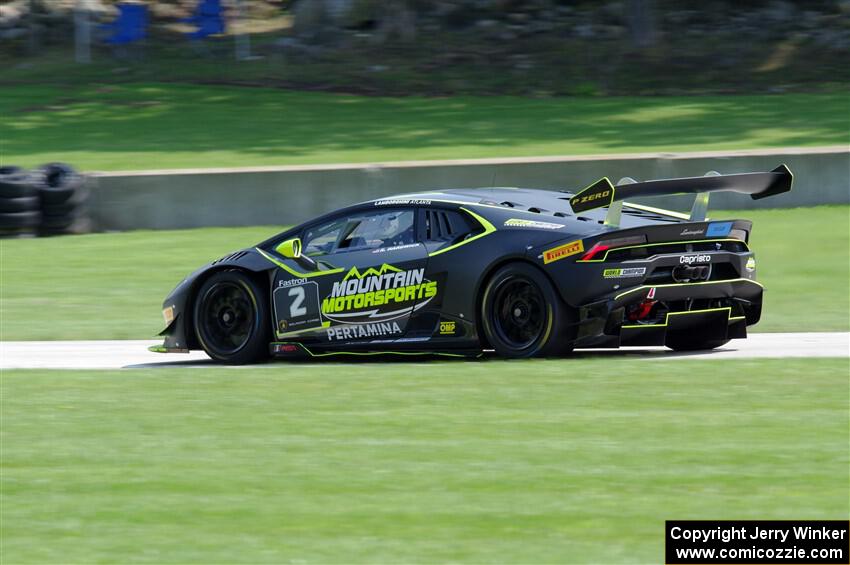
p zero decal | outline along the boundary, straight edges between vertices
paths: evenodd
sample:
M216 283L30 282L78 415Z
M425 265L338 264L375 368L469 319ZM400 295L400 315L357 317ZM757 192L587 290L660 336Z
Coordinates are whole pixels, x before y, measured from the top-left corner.
M543 253L544 264L548 264L565 258L583 252L584 248L582 240L576 240L545 251Z
M588 187L584 189L570 199L570 204L574 212L577 213L597 208L609 206L613 203L614 199L615 188L607 177L605 177Z

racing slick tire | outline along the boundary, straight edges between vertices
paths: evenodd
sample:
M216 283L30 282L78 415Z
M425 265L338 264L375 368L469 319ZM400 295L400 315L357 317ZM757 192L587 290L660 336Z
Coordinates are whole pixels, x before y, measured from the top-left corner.
M486 283L481 304L481 317L485 337L499 356L511 358L527 358L535 356L548 356L568 353L572 349L568 332L569 322L572 318L569 307L564 303L547 277L537 268L527 263L512 263L499 268Z
M230 270L215 273L202 284L195 295L193 311L193 329L200 345L210 357L222 363L236 365L252 363L264 360L269 356L269 344L271 340L271 324L267 293L249 276L242 271Z
M730 341L729 339L712 340L693 338L686 336L675 337L669 336L666 342L667 347L675 351L687 351L710 350L724 345Z

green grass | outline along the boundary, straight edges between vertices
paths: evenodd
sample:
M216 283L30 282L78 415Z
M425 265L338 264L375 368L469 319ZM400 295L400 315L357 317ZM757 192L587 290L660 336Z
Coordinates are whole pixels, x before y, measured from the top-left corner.
M665 519L839 519L848 517L848 360L840 359L701 362L602 358L566 361L297 364L242 370L11 371L2 373L2 532L0 560L5 563L177 562L414 563L457 562L570 563L661 562Z
M4 85L0 106L0 162L30 166L60 159L85 170L120 170L387 161L417 159L500 157L666 151L718 150L847 144L850 100L846 93L748 96L567 98L533 99L513 97L388 98L219 86L163 84L127 84L107 86Z
M167 293L192 270L233 250L255 244L281 230L274 227L257 227L161 231L142 231L40 239L0 240L0 340L150 338L161 330L160 306ZM806 331L849 330L850 298L847 256L850 248L850 209L844 205L814 208L753 211L715 212L713 218L740 217L755 220L751 244L757 255L759 278L767 287L763 320L755 327L757 331Z

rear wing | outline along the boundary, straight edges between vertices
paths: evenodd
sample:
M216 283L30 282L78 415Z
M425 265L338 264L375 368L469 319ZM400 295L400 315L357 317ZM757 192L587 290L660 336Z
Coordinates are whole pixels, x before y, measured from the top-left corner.
M693 221L704 221L707 213L709 195L713 192L731 191L749 195L755 200L791 191L793 176L787 165L783 164L769 172L747 173L724 175L714 172L708 172L705 176L637 182L631 179L623 179L615 187L606 176L569 199L572 209L576 213L603 207L609 208L604 224L616 227L619 226L623 203L626 198L645 197L682 194L697 194L688 220Z

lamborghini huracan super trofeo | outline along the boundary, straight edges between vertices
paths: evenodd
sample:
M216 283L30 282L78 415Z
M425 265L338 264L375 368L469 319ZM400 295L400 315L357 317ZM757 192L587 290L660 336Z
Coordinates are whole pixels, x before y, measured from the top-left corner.
M752 223L741 219L707 219L708 194L718 191L736 191L758 199L790 191L793 176L784 164L772 171L636 182L625 178L615 187L606 177L577 193L517 188L455 189L394 196L349 206L298 225L253 246L212 261L184 279L163 302L164 344L151 349L163 353L202 349L215 360L236 364L255 362L270 357L316 357L347 354L368 355L383 353L476 356L489 349L504 357L560 355L577 348L662 345L678 350L711 349L745 335L761 316L763 288L756 280L756 260L748 245ZM696 195L689 215L627 202L623 199L683 193Z

